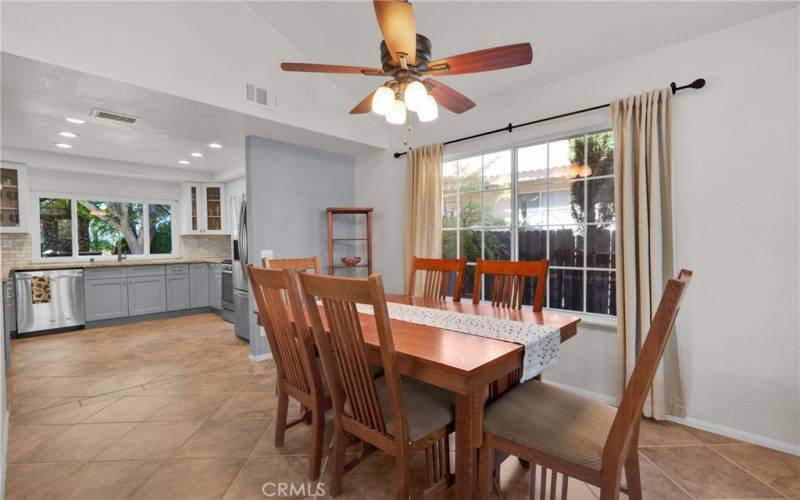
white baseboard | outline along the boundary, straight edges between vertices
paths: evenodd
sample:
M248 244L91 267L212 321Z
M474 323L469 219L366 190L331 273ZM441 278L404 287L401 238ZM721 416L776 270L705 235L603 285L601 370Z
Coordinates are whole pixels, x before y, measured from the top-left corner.
M253 354L249 354L249 357L250 361L256 362L269 360L273 358L272 353L261 354L263 355L254 356Z
M604 394L582 389L550 380L546 379L546 373L543 377L543 382L575 394L615 407L618 405L615 397Z
M0 454L2 460L0 463L0 498L5 498L6 471L8 442L9 434L10 411L7 409L3 418L3 423L2 444Z
M728 437L752 444L800 456L800 445L777 440L760 435L690 417L680 417L667 415L666 420ZM611 396L582 389L549 380L545 377L544 382L581 396L613 406L617 406L616 398Z
M799 456L800 456L800 445L793 444L788 442L781 441L760 435L710 422L690 417L679 417L668 415L666 420L735 439Z

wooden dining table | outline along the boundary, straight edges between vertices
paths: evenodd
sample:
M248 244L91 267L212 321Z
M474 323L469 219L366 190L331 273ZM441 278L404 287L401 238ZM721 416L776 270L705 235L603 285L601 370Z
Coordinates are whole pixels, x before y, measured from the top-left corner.
M401 374L453 392L455 409L456 471L455 479L456 499L476 498L478 448L481 444L483 411L487 400L490 384L511 372L522 368L524 347L519 344L403 321L391 320L392 334ZM530 308L514 309L494 307L489 304L478 304L419 298L402 295L386 294L386 300L391 302L558 327L561 333L561 343L575 336L580 318L565 314L546 311L534 313ZM370 315L361 314L361 324L370 362L381 366L379 343L374 320Z
M404 376L411 377L452 392L454 396L456 454L455 488L456 498L463 499L476 498L478 448L481 446L483 413L491 384L514 371L522 368L524 347L518 344L405 321L391 320L392 334L400 372ZM388 293L385 299L390 302L552 326L559 328L562 343L576 335L580 318L565 314L546 311L534 312L528 307L517 309L495 307L487 303L457 302L420 298ZM382 365L379 340L374 317L368 314L359 314L369 362L377 367Z

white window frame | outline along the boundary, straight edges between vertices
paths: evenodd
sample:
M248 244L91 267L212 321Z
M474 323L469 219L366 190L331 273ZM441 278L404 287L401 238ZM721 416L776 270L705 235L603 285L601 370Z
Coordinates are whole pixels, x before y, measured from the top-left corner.
M178 233L178 200L171 200L140 198L110 197L104 195L80 194L57 192L33 191L31 195L32 219L31 235L32 239L32 261L38 263L109 261L118 260L116 255L79 256L78 238L77 202L83 200L98 200L108 202L133 203L143 203L143 229L145 233L145 241L144 254L127 254L126 259L167 258L178 258ZM42 257L41 251L40 202L42 198L70 199L72 255L64 257ZM168 254L150 254L149 213L148 204L169 205L172 219L172 252Z
M473 148L444 156L443 163L447 163L482 155L488 155L507 150L511 151L511 217L510 261L519 261L518 234L521 227L527 227L519 224L518 185L518 149L568 139L582 135L587 136L597 133L611 131L611 126L599 124L525 139L507 145L486 147L485 149ZM586 245L588 245L588 227L599 223L584 221L583 225L587 231L584 237L584 266L579 268L568 266L548 266L553 269L579 270L583 272L583 311L578 311L567 309L551 308L545 303L543 310L570 314L581 317L586 323L609 328L617 326L617 316L589 312L585 312L587 297L587 271L617 271L617 269L593 268L586 268L587 256ZM442 228L442 231L454 231L456 235L456 256L460 258L460 230L467 229L458 226L454 228ZM457 210L460 209L460 176L457 180ZM614 179L616 171L611 175L590 178L592 179ZM482 230L481 253L482 259L484 250L483 232L486 228L472 228ZM549 256L550 242L549 235L546 239L546 255ZM550 279L546 284L546 296L549 297ZM550 182L547 178L547 199L549 199ZM585 203L588 196L588 185L584 189ZM484 287L482 282L480 289L483 294ZM579 182L588 182L585 178ZM549 147L548 149L548 166L549 164ZM589 149L585 148L585 156ZM475 265L473 262L466 265ZM483 219L483 206L481 215ZM544 226L549 229L549 224ZM483 200L483 189L481 195Z

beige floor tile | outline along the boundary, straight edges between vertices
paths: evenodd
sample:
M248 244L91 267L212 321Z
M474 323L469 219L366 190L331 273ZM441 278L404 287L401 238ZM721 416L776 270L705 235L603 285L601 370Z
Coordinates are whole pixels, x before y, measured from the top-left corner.
M122 461L118 462L91 462L87 463L77 471L69 475L67 479L49 490L45 496L49 498L85 500L120 500L130 498L145 482L151 478L161 465L162 461Z
M705 431L687 426L676 424L682 429L704 444L745 444L738 440L717 434Z
M240 392L256 393L260 393L275 397L276 374L272 373L267 374L263 373L256 376L241 389Z
M169 458L203 425L204 421L185 421L146 422L140 424L97 456L94 460L164 459Z
M75 394L83 388L101 381L99 377L52 377L45 383L36 386L30 389L20 393L26 396L33 397L60 396L70 396Z
M97 423L95 424L78 424L54 437L40 444L19 458L19 462L32 463L61 462L77 462L90 460L109 446L115 441L134 428L137 424L127 423Z
M113 403L115 399L104 400L88 402L85 404L78 400L31 412L18 416L12 416L13 421L26 424L73 424L82 422L86 419Z
M33 397L15 396L10 401L9 408L13 416L20 416L33 411L51 407L53 406L57 406L59 402L70 401L72 400L58 396L50 397Z
M7 454L7 459L9 463L17 462L20 458L37 446L48 440L52 439L56 436L72 427L71 425L22 425L12 424L9 430L9 440Z
M126 374L113 376L82 388L75 392L74 394L82 396L96 396L133 388L140 386L154 379L155 375L128 375Z
M163 407L151 415L148 419L149 421L162 420L206 420L211 418L222 406L230 397L229 395L182 395L175 397Z
M166 464L132 497L137 500L149 500L182 499L193 500L216 499L222 498L244 462L244 458L192 458L174 460Z
M268 425L268 420L213 420L205 423L178 452L176 456L180 458L195 457L248 457Z
M667 447L644 448L640 452L691 495L697 498L771 498L782 497L765 484L705 446L685 446L673 448Z
M307 476L308 466L307 457L260 457L258 458L250 458L241 469L225 495L225 500L253 500L264 499L267 495L285 498L307 498L316 493L324 493L324 485L317 486L319 481L311 481Z
M5 495L6 500L28 499L29 500L43 498L46 492L82 467L80 463L48 463L46 464L9 464L6 471L7 481Z
M731 460L777 490L790 498L800 498L800 457L753 445L744 444L740 445L730 445L712 446L713 450Z
M680 427L670 422L659 422L646 418L642 418L640 426L639 447L658 446L698 445L700 441Z
M264 457L278 455L307 455L309 451L310 425L299 424L291 428L286 430L284 437L284 445L278 448L274 446L275 421L273 419L270 423L258 442L252 452L252 456L257 457ZM332 420L328 419L326 427L325 444L325 454L329 449L328 447L332 438Z
M689 499L692 497L655 466L649 462L646 458L642 457L640 460L640 473L644 498L677 500L678 499ZM623 475L623 482L625 480Z
M170 396L126 396L117 400L91 416L84 421L88 423L101 422L137 422L144 421L154 413L168 404L173 398Z
M270 418L275 415L277 399L263 394L255 393L239 393L232 396L219 410L212 418L216 420L221 419L237 419Z

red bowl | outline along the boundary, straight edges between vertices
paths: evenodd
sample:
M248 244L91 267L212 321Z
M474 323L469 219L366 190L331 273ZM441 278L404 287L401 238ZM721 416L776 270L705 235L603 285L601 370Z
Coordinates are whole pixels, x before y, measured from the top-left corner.
M352 256L352 257L347 256L345 257L341 257L341 261L344 265L349 266L355 266L361 261L361 257L356 256Z

